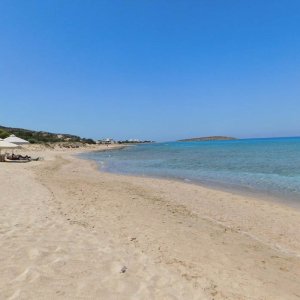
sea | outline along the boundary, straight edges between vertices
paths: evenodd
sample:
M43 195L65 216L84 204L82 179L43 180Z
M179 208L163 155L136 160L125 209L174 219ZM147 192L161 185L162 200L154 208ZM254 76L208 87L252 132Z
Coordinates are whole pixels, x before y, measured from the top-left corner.
M97 162L102 171L124 174L174 179L221 189L268 197L300 205L300 137L293 138L275 138L245 139L225 141L190 142L170 142L146 144L130 146L122 149L102 152L94 152L82 154L84 158L91 159Z

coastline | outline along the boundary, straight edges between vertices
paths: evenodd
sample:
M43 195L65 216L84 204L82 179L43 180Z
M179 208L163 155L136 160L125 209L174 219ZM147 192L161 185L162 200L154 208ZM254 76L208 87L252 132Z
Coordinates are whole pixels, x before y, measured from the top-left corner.
M7 298L39 298L43 293L43 299L71 297L102 297L106 299L248 299L298 299L300 294L300 212L283 205L191 184L172 180L131 176L100 172L94 163L72 155L83 151L79 150L43 151L46 160L23 165L11 164L0 164L5 173L1 173L2 187L1 204L7 213L0 222L5 225L2 229L1 247L2 251L0 294ZM35 155L39 155L39 150L34 150Z
M125 174L103 170L99 164L92 159L83 158L79 156L75 158L91 163L92 167L98 172L104 175L114 175L119 179L121 178L136 182L139 181L143 185L151 183L151 188L155 189L155 185L159 186L160 185L164 186L169 185L178 187L184 191L184 193L188 194L189 190L195 190L206 195L214 195L214 200L218 202L225 202L224 200L231 199L227 202L235 202L235 204L249 204L253 204L254 207L266 209L270 206L269 208L281 209L292 213L296 213L300 215L300 210L298 205L290 205L290 202L286 203L282 199L271 196L268 197L261 193L257 192L250 192L248 193L243 190L235 188L231 189L230 187L221 187L193 181L187 181L180 179L146 175L142 176L135 174ZM192 211L197 210L198 214L200 209L203 209L203 203L206 199L201 198L201 203L194 199L188 203L181 200L187 197L181 197L176 195L173 199L175 199L174 203L185 206ZM262 242L276 250L282 251L300 258L300 238L298 245L295 249L299 249L295 252L294 249L284 249L286 248L272 243L268 243L261 239ZM211 211L208 216L203 217L231 229L232 225L228 225L220 220L214 219L211 215ZM251 236L255 239L260 240L256 235L249 234ZM113 150L119 150L122 148L117 148L113 149L109 149L106 151ZM227 208L232 206L227 203ZM241 218L238 222L244 222ZM222 204L222 209L224 209L224 204ZM236 226L241 230L239 225ZM205 205L210 206L206 202ZM168 189L167 193L171 191ZM300 224L300 218L299 220L299 226ZM248 234L244 231L243 233Z
M172 177L144 175L124 173L117 172L105 169L100 165L95 160L83 157L80 157L80 152L77 157L81 159L95 163L95 167L99 173L100 172L122 176L136 178L145 178L172 181L188 185L197 186L202 188L211 190L222 193L229 193L234 195L238 197L253 199L260 201L271 203L290 208L300 210L300 202L295 200L295 198L285 198L283 201L283 197L275 194L267 195L263 192L255 190L243 188L235 186L229 186L224 184L192 180L188 179L178 178ZM114 150L119 150L118 148Z
M213 190L221 192L230 193L242 197L246 197L250 199L258 199L261 201L273 203L280 205L286 206L295 209L300 210L300 203L298 198L294 197L290 197L290 195L279 195L276 193L267 193L262 191L247 187L241 187L237 185L231 184L229 185L224 183L209 181L200 181L184 178L173 177L145 174L124 173L109 169L105 168L96 161L96 160L84 155L93 152L99 152L99 150L95 151L88 151L77 153L77 157L84 160L93 161L96 165L98 171L113 174L124 176L129 176L134 178L138 178L140 177L145 178L166 180L175 181L181 183L194 185ZM114 148L105 150L100 150L100 152L115 150L121 150L128 147L133 145L125 145Z
M101 171L128 176L144 177L175 180L181 182L194 184L216 190L233 193L252 198L257 198L289 206L300 210L299 194L300 192L296 179L290 182L285 179L290 177L286 175L280 176L276 172L271 176L267 176L273 170L266 170L266 173L260 173L257 169L253 174L250 172L249 178L241 173L240 175L234 175L232 179L225 173L223 178L222 170L217 174L211 175L209 167L207 168L207 172L200 172L198 176L194 171L189 172L189 169L185 169L185 165L179 166L175 164L174 168L169 163L162 161L160 168L152 167L152 159L157 159L158 155L156 147L148 151L149 153L148 158L143 156L145 151L139 151L139 147L127 151L118 151L113 155L106 154L102 155L84 154L80 157L87 159L96 161L101 169ZM151 162L149 166L147 164L147 158ZM289 164L287 161L286 169L289 169ZM180 162L180 157L175 155ZM137 163L140 158L141 164ZM282 168L282 166L278 166L275 168ZM233 172L233 174L237 174L240 172ZM255 166L258 162L253 162ZM181 160L185 161L184 156ZM145 163L141 161L145 159Z

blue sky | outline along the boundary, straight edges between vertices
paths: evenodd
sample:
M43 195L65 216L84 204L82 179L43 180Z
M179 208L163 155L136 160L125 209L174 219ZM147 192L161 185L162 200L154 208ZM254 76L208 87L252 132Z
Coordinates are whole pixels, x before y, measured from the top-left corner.
M0 7L0 125L77 134L86 137L141 138L159 140L171 140L188 137L212 135L228 135L240 137L293 136L300 135L300 1L253 0L249 1L199 0L195 1L161 0L75 0L27 1L1 0Z

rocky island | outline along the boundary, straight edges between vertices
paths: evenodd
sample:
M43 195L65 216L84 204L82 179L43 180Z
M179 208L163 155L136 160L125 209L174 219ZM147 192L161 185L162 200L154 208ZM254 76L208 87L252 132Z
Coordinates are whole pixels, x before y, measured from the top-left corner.
M179 142L185 142L202 141L222 141L233 140L237 140L237 139L233 137L221 136L210 136L208 137L201 137L185 139L179 140Z

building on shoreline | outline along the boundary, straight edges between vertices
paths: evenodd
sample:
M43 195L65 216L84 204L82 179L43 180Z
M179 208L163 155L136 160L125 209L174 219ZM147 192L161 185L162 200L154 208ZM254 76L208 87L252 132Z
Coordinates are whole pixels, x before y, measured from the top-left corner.
M110 144L114 144L118 143L113 139L111 138L107 138L105 139L104 139L96 141L96 144L106 144L106 145Z
M111 138L105 138L107 139L103 139L95 141L97 145L98 144L102 144L106 145L115 144L138 144L147 143L151 143L154 141L146 140L133 139L119 140L117 141Z

